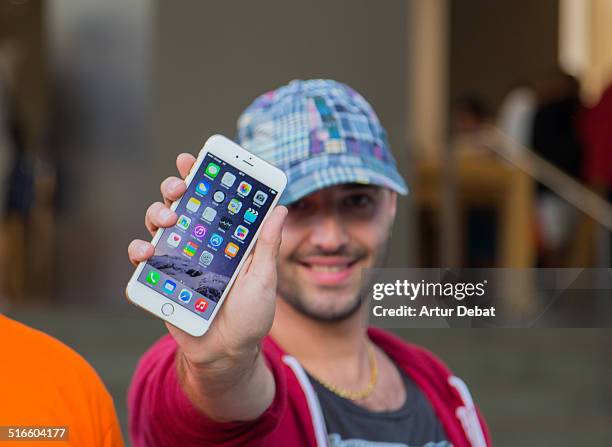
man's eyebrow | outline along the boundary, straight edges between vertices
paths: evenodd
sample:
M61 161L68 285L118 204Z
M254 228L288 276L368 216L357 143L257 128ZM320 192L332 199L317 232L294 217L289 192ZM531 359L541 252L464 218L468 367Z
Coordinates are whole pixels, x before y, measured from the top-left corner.
M340 187L342 191L356 191L365 190L375 192L377 192L382 189L380 186L374 185L368 185L356 184L352 183L354 184L349 184L341 185Z

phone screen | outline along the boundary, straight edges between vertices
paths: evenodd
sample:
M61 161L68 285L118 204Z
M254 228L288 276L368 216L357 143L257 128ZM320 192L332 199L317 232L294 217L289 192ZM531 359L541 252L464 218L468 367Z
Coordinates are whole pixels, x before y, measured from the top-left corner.
M204 318L209 318L232 277L276 195L276 191L208 152L176 209L178 220L175 226L164 230L155 248L155 255L148 260L137 280Z

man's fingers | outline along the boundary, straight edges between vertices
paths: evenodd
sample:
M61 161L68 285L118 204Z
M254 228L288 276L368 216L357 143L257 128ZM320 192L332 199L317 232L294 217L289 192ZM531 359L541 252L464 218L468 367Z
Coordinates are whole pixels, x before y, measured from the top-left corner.
M165 203L167 207L173 202L177 200L185 193L186 189L186 185L184 181L176 177L167 177L161 184L161 193Z
M154 253L154 248L152 244L148 242L141 240L136 239L131 242L128 247L128 254L130 262L135 265L150 258Z
M182 153L177 156L176 164L181 177L181 178L185 179L189 173L192 167L196 160L194 156L188 153Z
M169 227L175 224L177 220L177 215L166 206L160 202L154 202L148 209L145 216L145 224L151 235L154 235L158 228L164 228Z
M286 207L282 206L277 206L264 223L260 234L256 244L251 265L250 272L267 280L276 268L276 260L280 246L282 229L288 211Z

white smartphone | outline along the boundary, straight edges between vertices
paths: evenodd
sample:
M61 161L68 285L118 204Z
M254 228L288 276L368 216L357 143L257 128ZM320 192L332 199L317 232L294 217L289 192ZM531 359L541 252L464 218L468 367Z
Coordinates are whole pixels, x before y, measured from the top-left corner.
M155 256L138 265L126 288L126 296L130 301L192 335L201 336L207 331L219 310L245 260L255 243L262 224L277 203L287 183L284 172L252 154L223 136L213 135L206 141L186 179L187 189L182 198L172 204L170 208L178 214L178 221L174 227L158 230L151 243L155 246Z

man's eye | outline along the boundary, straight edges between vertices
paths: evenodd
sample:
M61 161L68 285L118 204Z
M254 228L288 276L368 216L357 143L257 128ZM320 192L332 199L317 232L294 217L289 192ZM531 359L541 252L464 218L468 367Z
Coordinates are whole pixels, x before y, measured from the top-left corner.
M292 212L302 212L307 210L311 207L310 206L306 200L297 200L299 201L293 203L288 206L289 211Z
M344 200L346 206L350 207L359 208L364 208L370 206L373 202L373 198L366 194L353 194L349 196Z

